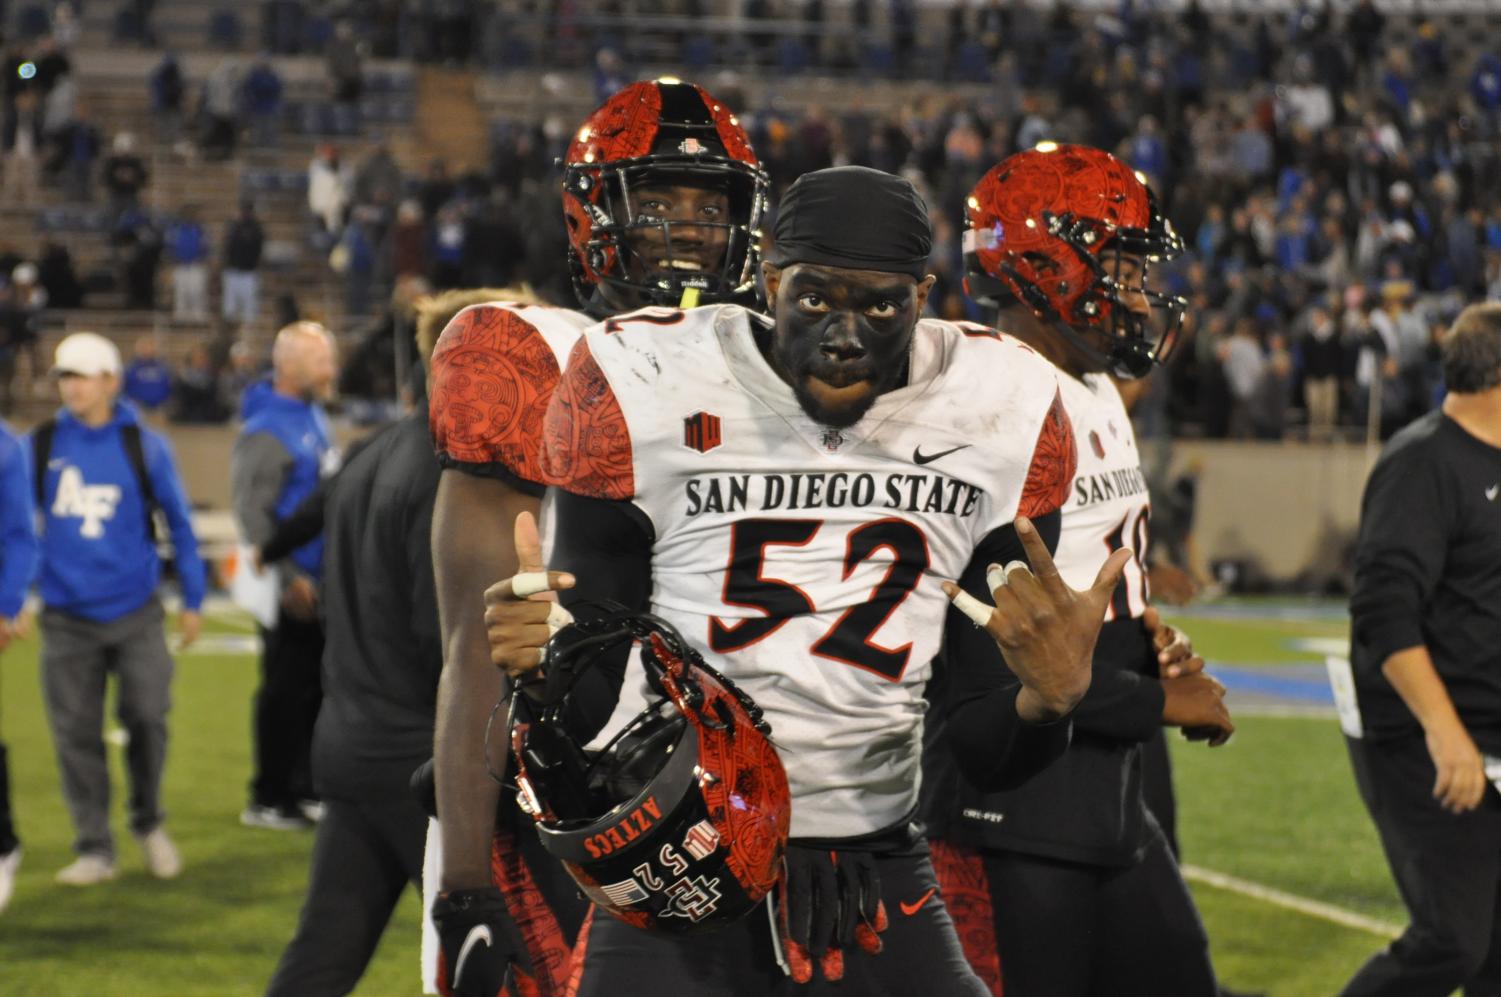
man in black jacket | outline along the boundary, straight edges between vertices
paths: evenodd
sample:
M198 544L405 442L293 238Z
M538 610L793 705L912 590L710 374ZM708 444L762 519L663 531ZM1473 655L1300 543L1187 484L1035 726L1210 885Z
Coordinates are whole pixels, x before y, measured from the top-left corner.
M1352 602L1352 661L1360 723L1346 722L1354 772L1412 921L1404 934L1365 965L1343 991L1349 997L1446 995L1463 986L1466 995L1501 994L1501 798L1493 784L1501 775L1501 500L1501 303L1467 307L1441 342L1444 377L1450 392L1441 407L1401 431L1384 449L1367 483L1355 559L1356 579Z
M362 975L406 883L420 885L427 817L408 787L413 771L431 756L437 687L442 661L429 537L439 470L428 431L426 404L376 435L352 455L338 475L305 501L261 550L267 562L322 532L325 537L323 604L327 637L322 664L323 701L312 740L313 783L325 807L315 837L307 896L297 929L268 987L268 994L302 996L349 993ZM419 355L427 359L437 334L453 314L474 301L517 296L497 290L453 292L427 303L419 330Z

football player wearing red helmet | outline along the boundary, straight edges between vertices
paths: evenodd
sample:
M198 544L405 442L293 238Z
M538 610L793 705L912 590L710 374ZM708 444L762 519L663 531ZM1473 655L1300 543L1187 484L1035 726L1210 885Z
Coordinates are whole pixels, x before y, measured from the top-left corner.
M952 603L984 625L988 654L968 657L953 677L951 737L989 765L985 776L999 786L1024 778L1061 754L1106 604L1129 552L1118 552L1082 591L1063 585L1047 549L1073 477L1075 457L1052 366L1020 342L982 327L919 319L928 292L931 231L927 208L907 181L873 170L845 166L806 174L788 189L778 214L773 262L763 267L771 316L728 305L694 310L645 309L585 332L548 407L545 464L554 489L552 572L526 579L522 592L553 588L573 610L604 598L663 618L716 670L764 711L791 795L791 827L778 902L704 935L648 930L679 897L706 921L721 902L742 905L741 877L666 875L654 847L690 848L686 831L665 842L647 832L612 843L641 857L616 863L600 888L617 917L594 916L576 951L579 997L660 992L740 997L792 994L984 995L984 986L966 964L915 823L925 688ZM519 597L510 578L488 591L486 616L496 663L522 676L541 666L550 606ZM629 721L654 694L633 668L616 718ZM740 806L752 779L708 808L718 821ZM550 647L543 674L554 682Z
M696 85L666 79L634 83L612 96L582 124L564 158L561 195L574 283L583 311L503 302L480 303L459 313L444 330L433 355L430 425L442 467L432 537L444 649L444 669L439 695L435 774L442 847L441 899L434 905L443 952L443 987L453 992L493 997L511 956L494 921L508 910L526 938L525 952L514 954L542 995L562 993L570 947L585 910L571 881L541 853L529 821L519 824L515 807L501 802L483 750L492 707L503 695L503 678L491 664L480 607L485 586L541 557L535 530L518 550L512 528L519 512L537 513L542 488L539 464L542 418L565 359L583 329L601 317L651 304L687 305L731 300L752 292L767 183L746 135L727 106Z
M968 197L965 242L970 295L1000 309L996 325L1040 353L1059 368L1061 395L1075 435L1079 464L1062 516L1056 563L1070 585L1092 576L1101 550L1135 549L1110 600L1093 659L1093 682L1074 714L1074 738L1061 761L1018 788L988 793L975 783L976 760L951 752L938 725L929 729L923 800L939 876L973 964L996 993L1044 993L1061 997L1147 997L1165 994L1208 997L1216 992L1205 935L1165 837L1142 800L1141 746L1171 725L1218 745L1233 731L1220 684L1202 671L1203 660L1150 609L1144 566L1150 505L1132 426L1113 377L1143 377L1172 350L1184 303L1149 286L1150 268L1183 248L1139 174L1105 151L1049 143L1007 158L984 176ZM966 627L951 628L946 653L953 659L987 651Z

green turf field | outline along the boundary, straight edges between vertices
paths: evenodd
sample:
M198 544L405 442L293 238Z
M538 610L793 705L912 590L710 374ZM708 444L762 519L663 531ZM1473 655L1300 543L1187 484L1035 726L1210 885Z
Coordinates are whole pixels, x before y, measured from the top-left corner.
M82 891L54 885L51 875L69 860L69 833L39 697L35 640L11 648L0 660L0 736L9 743L19 828L27 849L16 898L0 919L0 995L224 995L261 993L293 926L305 880L310 835L243 829L237 823L248 777L250 699L254 684L254 659L243 652L190 654L180 659L166 795L170 827L185 856L182 878L165 884L147 878L117 802L121 875L113 882ZM1390 923L1403 917L1370 825L1356 795L1337 725L1331 720L1246 715L1233 742L1219 749L1175 743L1181 835L1187 863ZM1285 997L1328 997L1385 939L1223 888L1195 885L1222 976L1230 986ZM1210 658L1227 662L1308 663L1319 656L1288 646L1299 639L1340 637L1345 626L1337 620L1224 619L1184 613L1176 617ZM417 903L409 895L358 993L377 995L416 994ZM225 620L214 631L228 635L245 629Z

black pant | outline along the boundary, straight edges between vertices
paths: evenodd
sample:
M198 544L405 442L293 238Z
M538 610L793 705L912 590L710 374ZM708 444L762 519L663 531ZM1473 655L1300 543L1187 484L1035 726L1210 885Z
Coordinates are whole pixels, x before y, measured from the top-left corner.
M1347 997L1447 995L1463 986L1466 997L1494 997L1501 994L1501 794L1489 785L1479 808L1461 816L1448 813L1431 796L1437 774L1421 738L1383 743L1346 738L1357 784L1379 833L1384 850L1412 922L1402 936L1367 962L1342 992Z
M269 806L288 806L313 796L309 762L312 734L322 697L320 671L324 640L321 625L284 619L273 629L262 628L262 682L255 699L254 714L256 771L251 788L254 803Z
M307 894L295 935L285 950L267 991L269 997L314 997L349 994L363 974L405 886L410 883L420 888L427 818L415 801L398 800L376 804L327 799L324 815L316 830Z
M1160 829L1150 820L1150 839L1140 862L1120 869L1060 861L1016 852L987 851L982 856L995 924L995 938L1005 994L1065 997L1212 997L1216 992L1206 933Z
M815 966L814 983L796 984L779 969L773 947L770 918L765 904L739 921L710 933L684 937L641 931L596 910L579 943L584 959L578 997L614 997L660 993L679 997L839 997L986 997L986 988L968 967L947 911L937 894L937 880L927 855L877 856L882 895L890 922L882 936L883 952L873 957L857 949L845 950L845 980L834 985L822 980Z
M20 843L13 825L7 747L0 742L0 857L14 850Z

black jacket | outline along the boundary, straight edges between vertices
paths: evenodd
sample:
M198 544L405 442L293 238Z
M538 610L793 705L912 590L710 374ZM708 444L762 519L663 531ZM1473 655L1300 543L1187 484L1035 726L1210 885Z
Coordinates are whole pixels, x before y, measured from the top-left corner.
M437 690L442 658L430 543L431 523L439 473L423 409L386 428L353 456L331 485L325 507L323 605L327 636L322 671L324 698L314 734L313 769L315 788L326 798L372 801L405 797L411 772L431 755Z

